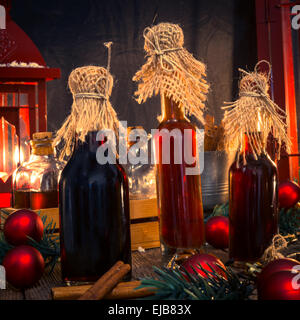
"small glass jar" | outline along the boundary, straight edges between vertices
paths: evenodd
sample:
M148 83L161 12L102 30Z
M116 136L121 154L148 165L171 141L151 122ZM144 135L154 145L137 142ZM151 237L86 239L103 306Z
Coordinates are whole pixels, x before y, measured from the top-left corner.
M52 132L40 132L34 134L31 142L32 150L29 161L24 163L16 169L13 175L13 201L12 206L17 209L22 208L29 208L34 210L46 208L51 208L58 207L58 182L63 165L54 157L54 150L52 146Z

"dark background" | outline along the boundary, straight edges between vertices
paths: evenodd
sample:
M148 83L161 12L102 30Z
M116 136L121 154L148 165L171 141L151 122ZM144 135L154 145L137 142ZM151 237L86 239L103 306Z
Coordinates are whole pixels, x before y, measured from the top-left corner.
M111 71L115 79L111 100L121 120L127 120L129 126L142 125L147 131L157 127L157 116L160 112L160 101L157 96L140 105L132 98L137 85L130 79L145 61L143 46L144 40L142 36L144 28L152 24L155 15L157 15L155 23L168 22L179 24L183 29L185 37L185 47L197 58L207 64L207 79L211 86L206 112L215 116L217 123L221 120L223 112L220 108L223 102L237 98L238 67L252 70L257 60L256 50L255 6L253 0L105 0L53 0L49 1L33 0L14 0L11 12L12 19L26 32L40 50L48 66L61 68L62 78L48 83L48 130L56 130L71 110L72 98L67 86L68 75L74 68L85 65L96 65L107 66L107 52L102 42L113 41Z

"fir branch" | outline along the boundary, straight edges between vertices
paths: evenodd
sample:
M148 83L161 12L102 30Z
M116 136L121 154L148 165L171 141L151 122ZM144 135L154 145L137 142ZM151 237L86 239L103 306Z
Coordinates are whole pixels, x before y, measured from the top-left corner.
M229 202L226 202L226 203L218 205L215 206L212 213L205 218L205 222L207 222L211 217L218 216L222 216L229 217Z
M207 278L203 277L197 273L193 274L189 273L186 269L182 268L169 269L165 268L161 269L154 267L154 271L158 276L159 280L149 279L143 279L140 286L137 288L155 288L155 294L152 296L146 298L148 299L157 299L168 300L172 299L181 300L231 300L235 299L239 300L248 299L253 290L253 287L248 280L243 282L238 279L238 278L230 268L225 269L219 266L226 276L224 277L219 274L216 270L208 271L198 264L197 268L206 273Z
M280 234L284 235L283 236L291 234L297 234L300 230L300 208L296 207L292 207L294 208L286 209L282 208L279 213L279 228Z

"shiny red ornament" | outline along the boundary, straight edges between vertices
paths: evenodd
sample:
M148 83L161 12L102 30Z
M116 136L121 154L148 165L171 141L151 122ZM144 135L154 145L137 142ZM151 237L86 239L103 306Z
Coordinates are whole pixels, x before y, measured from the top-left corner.
M38 242L42 240L44 227L42 221L38 214L33 211L25 209L21 209L16 211L9 216L6 220L4 226L4 235L7 242L15 246L29 243L28 242L28 236L32 238Z
M297 203L300 199L300 186L296 183L292 181L286 181L279 184L278 193L279 208L290 208L296 205Z
M294 259L286 258L280 258L282 259L277 259L270 262L264 267L258 277L258 282L262 283L271 275L277 272L282 271L288 271L292 270L294 266L299 265L300 268L300 262Z
M6 275L6 280L12 285L17 288L27 288L32 286L39 281L43 274L45 265L44 260L40 252L36 249L30 246L26 245L21 245L10 250L5 256L2 263L5 269Z
M265 284L269 277L278 272L284 271L288 271L291 272L294 267L298 266L300 270L300 262L294 259L286 258L280 258L282 259L277 259L270 262L264 267L259 275L258 274L257 281L257 287L259 297L261 289L265 286Z
M300 272L293 273L292 270L286 270L282 271L276 272L269 276L267 279L262 285L258 294L258 299L263 300L300 300Z
M181 270L184 271L184 268L188 273L192 274L196 274L195 273L193 269L194 268L198 274L207 279L207 275L199 268L199 264L204 269L210 272L214 271L215 272L225 278L227 278L226 274L222 269L222 268L226 270L226 268L222 261L213 255L209 254L197 254L193 255L183 262Z
M229 244L229 220L227 217L221 216L214 216L209 219L206 223L205 228L205 232L206 242L208 243L215 248L219 249L223 249L228 248Z

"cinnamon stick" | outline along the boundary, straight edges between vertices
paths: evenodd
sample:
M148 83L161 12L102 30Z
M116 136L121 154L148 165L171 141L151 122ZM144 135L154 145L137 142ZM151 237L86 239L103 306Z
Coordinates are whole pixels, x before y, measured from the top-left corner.
M119 261L109 270L91 287L77 300L99 300L106 296L117 284L130 270L131 268L129 264L125 264L121 261Z
M142 284L140 281L130 281L128 282L121 282L110 292L103 298L107 300L128 299L133 299L146 297L154 294L155 287L151 290L147 288L135 289ZM79 286L74 286L60 287L52 288L52 296L54 300L75 300L82 296L86 291L92 287L92 285L81 285Z

